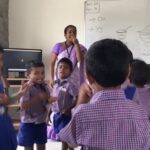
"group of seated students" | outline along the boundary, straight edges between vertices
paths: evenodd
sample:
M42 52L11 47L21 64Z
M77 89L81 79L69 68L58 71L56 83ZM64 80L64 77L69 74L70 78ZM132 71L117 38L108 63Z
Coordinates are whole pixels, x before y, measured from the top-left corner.
M77 89L77 81L72 79L72 74L74 70L74 66L71 60L65 57L59 59L56 70L57 74L57 79L50 83L52 87L51 91L45 81L45 68L43 62L29 61L26 66L27 70L27 76L29 80L24 84L16 95L20 100L20 107L21 123L18 133L17 140L9 117L5 108L5 107L9 99L4 90L6 84L1 73L1 82L0 86L2 91L0 95L0 150L16 150L17 143L25 148L25 150L33 150L36 143L37 147L37 150L46 150L47 137L48 138L62 142L62 150L73 150L74 147L81 146L81 150L150 150L150 106L149 108L150 103L149 70L149 66L144 61L135 59L133 60L131 52L125 44L118 40L114 39L103 39L92 44L85 55L85 67L86 81ZM51 116L51 125L48 129L46 119L49 111L52 111ZM3 62L2 53L0 51L0 70L2 71ZM75 43L78 49L78 41L74 40ZM126 84L125 88L122 87Z

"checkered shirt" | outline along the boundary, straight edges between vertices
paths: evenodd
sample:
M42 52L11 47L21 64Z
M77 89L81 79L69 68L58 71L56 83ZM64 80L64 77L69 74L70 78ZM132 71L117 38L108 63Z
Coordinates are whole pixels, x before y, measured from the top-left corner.
M139 105L132 101L126 100L123 90L106 90L95 93L90 102L86 104L82 104L76 108L73 117L71 121L65 128L60 131L59 136L61 140L66 142L73 146L73 147L80 146L82 150L149 150L150 146L150 126L148 118L143 109Z
M150 118L150 86L146 86L143 88L136 88L136 90L135 94L133 98L133 100L142 106L147 113L149 118Z

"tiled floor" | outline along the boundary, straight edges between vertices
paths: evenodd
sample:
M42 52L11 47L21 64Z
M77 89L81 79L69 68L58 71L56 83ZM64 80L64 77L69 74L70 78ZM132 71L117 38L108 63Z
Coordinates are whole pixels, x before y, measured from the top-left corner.
M48 141L46 145L46 150L61 150L61 143L60 142ZM17 150L24 150L24 148L19 146L18 146ZM75 150L80 150L80 148L76 148ZM35 150L36 150L36 149L35 148Z

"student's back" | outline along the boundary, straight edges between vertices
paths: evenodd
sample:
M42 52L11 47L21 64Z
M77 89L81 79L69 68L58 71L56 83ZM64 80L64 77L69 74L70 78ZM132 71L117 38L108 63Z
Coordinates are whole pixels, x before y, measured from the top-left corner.
M129 69L129 51L127 47L121 42L117 40L107 39L96 42L92 45L87 53L86 60L86 72L89 85L85 84L81 87L77 104L78 106L75 111L72 119L68 126L61 130L59 135L60 139L68 143L74 147L80 145L83 150L149 150L150 146L150 126L149 121L147 115L140 105L126 99L124 92L120 87L127 77ZM89 95L93 89L95 93L91 98Z
M74 118L78 124L74 124L76 127L76 133L77 143L80 145L86 145L88 150L130 150L146 149L148 150L150 141L149 134L150 129L149 124L147 120L147 116L141 107L133 102L126 99L123 92L119 90L115 92L110 90L111 91L103 91L95 95L91 100L90 104L83 105L79 106ZM96 102L92 102L95 101L95 97L99 97ZM67 136L70 141L70 132ZM118 96L119 93L119 98Z

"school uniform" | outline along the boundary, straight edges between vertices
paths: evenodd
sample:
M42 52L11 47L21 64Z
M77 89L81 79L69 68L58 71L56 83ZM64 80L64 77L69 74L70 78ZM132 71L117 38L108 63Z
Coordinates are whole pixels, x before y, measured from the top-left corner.
M137 87L136 90L135 94L133 98L134 101L143 107L143 109L147 112L149 119L150 117L150 85L147 85L142 88Z
M74 102L75 101L78 94L78 90L74 84L70 79L65 79L61 81L60 80L56 80L54 85L53 92L53 96L55 96L57 97L57 101L51 104L51 109L53 113L53 118L52 122L53 122L51 127L48 128L48 138L55 140L59 140L57 136L57 132L58 134L60 130L66 126L71 119L71 112L68 113L70 114L63 114L63 111L70 107Z
M20 110L21 124L19 129L18 138L18 143L20 146L29 147L33 146L34 143L39 144L45 144L47 141L47 127L46 122L47 112L47 106L48 102L46 101L44 102L37 98L37 102L28 109L22 109ZM25 95L21 97L20 102L21 103L28 101L33 97L37 95L37 94L41 92L45 92L49 95L49 91L46 85L47 84L36 84L31 87L30 91L25 94Z
M93 95L89 103L85 104L81 104L81 105L77 107L70 122L66 127L62 129L58 135L61 140L68 143L74 147L81 146L83 150L149 150L150 146L150 126L149 121L147 115L143 109L133 101L130 101L125 98L124 91L119 89L117 90L108 90L100 91Z

